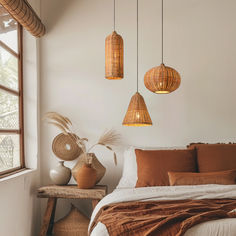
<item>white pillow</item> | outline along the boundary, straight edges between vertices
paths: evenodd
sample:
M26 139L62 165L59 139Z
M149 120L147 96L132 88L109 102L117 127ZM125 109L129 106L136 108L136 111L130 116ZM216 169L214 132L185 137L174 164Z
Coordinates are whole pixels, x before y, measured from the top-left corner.
M118 189L129 188L135 188L137 180L137 165L136 158L135 149L150 150L161 150L186 149L186 147L166 147L150 148L130 147L124 151L124 160L122 176L116 188Z
M122 176L116 188L120 189L123 188L134 188L136 184L137 180L137 165L135 151L135 147L131 147L124 151L124 160Z

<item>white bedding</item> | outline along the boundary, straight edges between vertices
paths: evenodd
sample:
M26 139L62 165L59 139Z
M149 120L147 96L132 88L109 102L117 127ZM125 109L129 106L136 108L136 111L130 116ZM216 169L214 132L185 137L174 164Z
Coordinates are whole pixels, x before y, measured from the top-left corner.
M122 189L117 189L115 190L100 201L94 210L91 218L90 225L101 207L108 204L121 202L134 201L165 200L172 200L195 199L214 199L231 198L236 199L236 185L200 185L196 186L173 186L151 187L140 188ZM221 219L202 223L193 227L186 232L184 236L236 236L236 219ZM109 236L105 226L100 221L92 231L91 236Z

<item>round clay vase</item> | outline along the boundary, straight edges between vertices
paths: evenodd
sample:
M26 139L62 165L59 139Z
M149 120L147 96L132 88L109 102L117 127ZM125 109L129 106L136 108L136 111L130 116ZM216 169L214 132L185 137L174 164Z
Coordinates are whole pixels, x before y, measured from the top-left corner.
M76 178L78 186L81 189L90 189L94 187L96 183L96 178L97 176L96 171L92 166L91 164L83 164L83 166L78 170Z
M64 161L59 161L57 166L54 168L50 170L50 177L53 183L57 185L67 185L70 180L71 176L71 172L70 168L64 166Z
M97 176L96 179L96 184L102 179L105 174L106 170L106 168L101 164L97 158L94 153L87 153L79 156L78 162L76 164L72 169L72 175L76 182L77 174L78 170L86 163L88 162L88 158L89 159L92 166L96 171Z

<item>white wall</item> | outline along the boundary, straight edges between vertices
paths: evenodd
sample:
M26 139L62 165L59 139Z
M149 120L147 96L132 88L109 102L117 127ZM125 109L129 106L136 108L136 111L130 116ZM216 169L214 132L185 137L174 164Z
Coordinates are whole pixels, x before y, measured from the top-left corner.
M38 64L37 43L35 37L31 36L28 32L24 31L23 36L24 58L24 95L25 141L25 155L27 167L34 169L34 170L26 174L17 174L17 177L0 180L0 236L35 236L38 234L40 225L40 202L36 196L36 191L40 181L40 176L39 165L37 157L38 153L38 132L37 128L38 118L38 88L37 84L38 73L37 68ZM30 1L35 10L39 10L39 2L35 0Z
M104 79L104 38L112 32L112 0L42 0L42 18L47 28L47 33L41 40L41 114L50 111L57 111L71 118L79 134L89 138L96 139L105 129L113 127L123 135L123 141L125 145L158 146L183 146L191 142L222 142L235 141L236 128L235 124L236 116L236 111L234 107L236 82L235 78L236 42L235 14L236 4L234 0L223 1L219 0L165 0L164 56L166 65L172 66L180 72L182 79L181 87L170 95L156 95L150 92L144 87L143 80L144 73L152 67L160 64L161 54L160 1L152 0L140 0L140 92L144 97L153 122L153 126L141 128L123 127L121 124L131 97L136 91L136 0L117 0L117 30L123 37L125 45L125 79L120 81L109 81ZM48 173L50 168L54 166L57 161L51 150L51 144L54 137L59 131L55 128L41 123L41 146L42 184L50 183ZM101 182L110 186L110 190L116 185L121 174L122 158L121 149L118 156L119 166L114 168L112 156L109 152L98 149L97 156L107 168L106 176ZM68 208L67 203L64 200L62 206L58 208L57 217L61 217ZM88 210L83 204L80 208ZM74 163L66 163L72 167Z

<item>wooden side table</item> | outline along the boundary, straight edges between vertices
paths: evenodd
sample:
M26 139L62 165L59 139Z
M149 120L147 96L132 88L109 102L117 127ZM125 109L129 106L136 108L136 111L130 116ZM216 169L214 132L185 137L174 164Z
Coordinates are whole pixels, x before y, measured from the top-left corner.
M107 193L107 186L102 185L98 185L96 186L92 189L80 189L75 185L59 186L54 185L50 186L47 186L39 188L37 196L40 198L48 198L47 207L44 215L43 222L40 233L40 236L45 236L48 234L52 234L53 227L56 207L57 200L58 198L71 199L91 199L93 208L94 209L97 204Z

